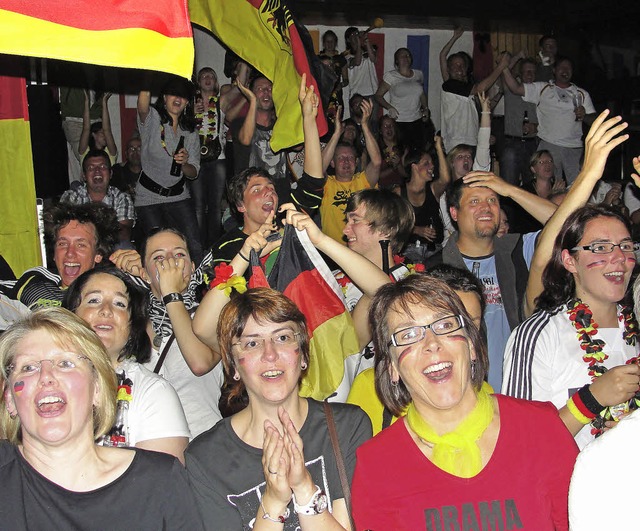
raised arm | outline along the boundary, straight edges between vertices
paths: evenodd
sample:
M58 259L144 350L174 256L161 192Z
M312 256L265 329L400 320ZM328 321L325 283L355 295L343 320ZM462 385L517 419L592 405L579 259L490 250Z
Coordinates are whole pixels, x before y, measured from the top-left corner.
M525 90L524 85L515 79L509 68L505 68L502 72L503 78L508 88L513 94L521 96L525 96Z
M105 137L106 145L109 155L115 157L117 154L117 148L112 131L111 126L110 115L108 107L108 101L112 94L113 93L108 92L103 94L102 99L102 122L103 132Z
M472 168L473 170L490 171L491 167L490 139L491 135L491 103L485 92L481 92L477 95L481 105L481 113L480 126L478 130L476 151Z
M439 166L439 177L435 182L431 183L432 192L437 201L438 201L451 182L451 174L446 159L446 155L444 151L442 138L439 134L434 137Z
M255 94L243 84L241 80L237 78L235 82L236 85L242 94L249 102L249 108L243 124L238 133L238 141L243 145L248 147L251 143L255 132L256 124L257 99Z
M362 43L366 49L369 58L371 62L375 64L375 63L377 59L377 54L375 49L371 44L369 40L368 33L363 35L365 37L361 37Z
M511 58L511 56L508 52L504 52L502 55L498 64L489 76L482 80L474 86L471 92L472 95L481 92L488 91L498 78L504 70L508 70L509 63Z
M220 350L217 334L217 326L221 310L229 300L229 296L223 291L214 286L204 297L194 316L191 324L194 332L198 339L208 346L219 356ZM242 277L249 266L248 260L252 249L259 253L268 252L277 246L280 242L268 243L266 237L275 231L273 223L274 214L272 211L265 223L247 238L238 254L233 258L229 265L237 277Z
M229 124L238 116L241 110L247 103L241 92L235 84L222 86L220 93L220 109L225 115L225 119ZM249 68L247 64L243 62L241 62L238 67L238 73L236 77L240 80L243 85L247 84L249 73Z
M138 96L137 103L137 111L141 122L144 123L149 113L150 109L151 93L148 91L141 91Z
M440 66L443 82L449 80L449 75L447 65L447 57L451 49L455 43L462 35L465 31L460 27L455 27L453 35L451 38L445 45L440 52L439 57Z
M586 204L595 186L603 173L609 153L616 147L628 139L628 134L617 136L626 129L628 123L621 123L621 116L608 119L609 111L605 110L596 119L585 140L585 154L583 167L565 198L554 214L548 221L538 239L537 247L533 256L526 291L524 311L526 317L532 314L535 308L535 301L543 290L542 277L544 269L551 258L554 242L565 220L572 212Z
M362 124L362 129L365 140L365 145L369 160L365 170L366 177L371 187L375 187L378 182L380 174L380 169L382 162L382 158L378 144L370 128L369 124L373 110L373 105L368 99L362 99L361 108L363 113Z
M299 98L303 119L304 145L304 172L310 176L319 179L324 179L323 168L322 154L316 120L319 103L319 98L313 86L306 87L306 74L303 74L300 85Z
M463 177L464 182L469 184L473 187L486 187L491 189L498 194L504 197L509 197L517 203L538 221L544 225L554 213L557 207L554 203L535 194L529 192L517 186L511 185L491 172L473 171Z
M340 105L337 110L334 131L328 143L327 143L322 151L322 167L323 175L326 175L327 171L334 156L335 150L337 145L340 140L343 131L342 114L342 108Z
M191 318L185 306L183 301L175 301L166 305L166 310L181 353L192 372L197 376L202 376L211 370L220 360L220 355L198 339L194 333L192 327ZM163 260L162 267L157 270L162 298L172 293L182 293L187 287L183 274L185 268L190 266L183 258Z
M367 311L370 300L378 289L383 285L390 282L388 275L366 258L326 235L321 231L309 216L301 212L297 212L291 204L280 206L280 211L287 211L285 223L292 225L299 230L305 230L314 246L336 263L364 294L361 309L356 313L360 300L354 311L353 318L361 349L372 339L367 320Z
M78 146L78 153L81 155L87 150L89 143L91 122L90 124L90 116L89 95L86 89L83 92L85 97L84 101L83 116L83 124Z

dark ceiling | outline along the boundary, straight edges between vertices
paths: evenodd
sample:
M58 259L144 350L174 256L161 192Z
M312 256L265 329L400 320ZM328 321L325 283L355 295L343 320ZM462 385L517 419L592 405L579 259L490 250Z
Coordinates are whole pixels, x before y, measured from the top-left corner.
M384 17L386 27L424 27L443 29L461 25L467 29L487 31L552 33L578 39L586 37L601 43L629 47L640 41L640 0L631 1L601 0L525 0L517 2L501 0L485 1L463 0L441 0L433 2L414 0L289 0L289 4L303 23L369 26L374 17Z

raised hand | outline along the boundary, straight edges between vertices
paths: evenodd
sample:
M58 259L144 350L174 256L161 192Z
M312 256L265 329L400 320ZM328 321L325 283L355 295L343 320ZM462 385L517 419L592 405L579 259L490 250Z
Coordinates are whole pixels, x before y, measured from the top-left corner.
M301 107L303 116L315 118L317 116L319 103L319 98L316 93L313 84L306 88L306 74L302 75L299 93L299 100Z

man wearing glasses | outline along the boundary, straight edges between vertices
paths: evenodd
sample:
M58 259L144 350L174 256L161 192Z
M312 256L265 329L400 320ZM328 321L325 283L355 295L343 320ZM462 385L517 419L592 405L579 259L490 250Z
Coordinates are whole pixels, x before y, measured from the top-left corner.
M82 169L84 184L74 190L67 190L59 200L63 203L68 203L76 205L91 203L102 203L114 209L120 226L119 238L120 242L119 247L131 247L131 230L136 219L134 205L131 196L110 185L110 181L112 173L111 165L108 155L102 150L90 150L83 160Z

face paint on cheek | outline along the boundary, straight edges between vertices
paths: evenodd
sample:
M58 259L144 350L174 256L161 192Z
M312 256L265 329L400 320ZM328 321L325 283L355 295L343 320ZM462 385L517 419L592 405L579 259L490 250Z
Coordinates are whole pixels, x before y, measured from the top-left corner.
M586 263L586 268L589 269L602 266L606 264L606 260L597 260L597 261L587 264Z
M14 382L14 394L17 395L18 395L23 391L24 387L24 381Z
M410 346L406 348L399 354L398 359L398 365L400 365L403 359L412 351L412 347Z
M246 365L246 359L244 356L236 358L239 365Z

